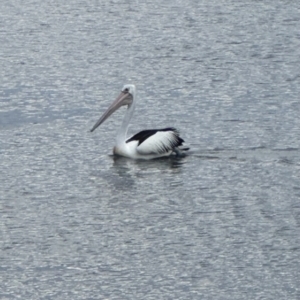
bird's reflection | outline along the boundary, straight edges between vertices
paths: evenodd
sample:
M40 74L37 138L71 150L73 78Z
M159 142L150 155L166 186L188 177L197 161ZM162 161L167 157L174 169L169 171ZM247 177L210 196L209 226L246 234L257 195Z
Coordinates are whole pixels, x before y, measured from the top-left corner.
M160 171L168 170L179 171L185 161L184 158L186 157L179 157L175 156L159 158L150 160L134 160L124 157L112 155L113 164L112 167L114 169L118 172L120 176L124 175L125 170L126 171L126 175L131 174L135 171L155 170L162 170Z
M175 157L160 158L152 160L134 160L124 157L111 155L112 163L111 169L113 174L117 175L116 181L116 182L122 182L122 186L126 186L127 189L134 186L136 180L145 177L153 176L154 173L163 172L172 172L176 173L180 172L182 166L184 165L185 161L184 157Z
M150 160L135 160L124 157L111 155L107 158L111 161L111 166L106 169L98 170L96 175L93 174L101 188L101 196L107 193L108 194L121 192L123 196L126 191L130 192L138 187L141 180L147 180L152 183L159 179L161 174L165 174L172 176L181 172L182 168L186 161L186 157L177 157L175 156Z

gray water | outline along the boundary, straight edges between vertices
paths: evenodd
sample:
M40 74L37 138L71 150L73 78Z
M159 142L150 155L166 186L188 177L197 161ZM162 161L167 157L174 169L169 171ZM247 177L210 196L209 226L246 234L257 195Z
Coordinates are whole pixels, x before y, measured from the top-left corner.
M27 1L13 0L0 3L0 160L0 299L289 299L300 299L300 146L299 135L300 117L300 1L206 1L186 0L164 1ZM115 135L125 110L119 111L93 133L89 130L126 83L136 83L138 91L138 103L130 130L131 135L143 129L173 126L178 128L191 149L187 157L147 161L137 161L111 156Z

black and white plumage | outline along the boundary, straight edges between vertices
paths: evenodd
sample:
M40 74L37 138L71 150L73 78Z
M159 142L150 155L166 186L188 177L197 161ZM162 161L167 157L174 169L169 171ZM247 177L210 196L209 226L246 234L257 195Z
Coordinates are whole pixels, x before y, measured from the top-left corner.
M171 127L162 129L145 130L138 133L129 138L126 138L129 122L133 114L135 106L135 100L136 90L134 85L124 85L121 93L107 110L97 122L91 130L94 131L99 126L115 111L120 107L124 105L128 106L122 125L118 132L114 149L114 154L136 159L151 159L160 157L169 156L173 153L180 154L185 150L189 150L184 145L184 140L179 136L179 132L174 128Z
M144 153L146 154L150 152L163 154L167 152L171 151L176 147L183 145L184 140L179 136L179 132L174 128L166 128L162 129L154 129L141 131L125 141L128 143L134 141L138 141L137 149L140 153Z

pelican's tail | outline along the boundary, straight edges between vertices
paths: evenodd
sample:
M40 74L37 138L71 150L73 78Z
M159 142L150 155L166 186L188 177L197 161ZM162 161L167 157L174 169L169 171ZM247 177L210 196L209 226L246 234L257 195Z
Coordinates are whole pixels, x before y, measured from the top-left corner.
M185 155L184 151L186 151L190 149L185 143L183 139L179 137L180 141L179 140L179 144L176 148L175 146L173 150L175 152L176 156L183 156Z

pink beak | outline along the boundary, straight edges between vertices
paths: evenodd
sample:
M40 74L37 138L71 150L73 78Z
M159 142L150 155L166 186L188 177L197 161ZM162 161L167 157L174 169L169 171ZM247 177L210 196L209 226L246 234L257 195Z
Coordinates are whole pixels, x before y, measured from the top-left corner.
M126 100L129 94L130 93L123 92L123 90L120 94L109 107L96 123L90 131L92 132L99 126L114 112L121 107L121 106L126 104L125 100Z

